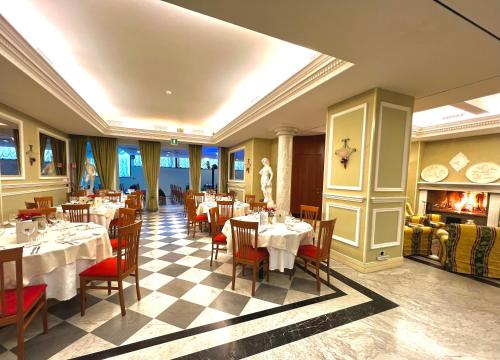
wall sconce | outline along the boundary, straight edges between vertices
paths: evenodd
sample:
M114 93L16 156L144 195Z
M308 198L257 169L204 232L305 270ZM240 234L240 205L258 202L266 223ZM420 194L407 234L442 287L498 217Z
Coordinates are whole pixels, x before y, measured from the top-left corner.
M27 145L29 146L29 150L26 152L26 156L27 154L31 167L36 161L35 154L33 150L33 145Z
M346 168L350 157L352 153L356 152L356 148L351 148L348 144L349 138L346 138L341 140L343 144L343 146L335 151L335 155L339 156L341 159L340 161L342 165Z
M248 158L246 164L245 163L245 168L247 173L250 173L251 166L251 162L250 158Z

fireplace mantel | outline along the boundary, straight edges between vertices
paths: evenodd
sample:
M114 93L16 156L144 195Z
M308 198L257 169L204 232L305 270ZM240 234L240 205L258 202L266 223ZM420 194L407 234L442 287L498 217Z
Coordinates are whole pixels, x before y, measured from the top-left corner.
M479 184L475 183L453 182L448 182L432 183L420 181L418 183L418 190L443 190L466 191L479 191L493 193L500 193L500 183Z

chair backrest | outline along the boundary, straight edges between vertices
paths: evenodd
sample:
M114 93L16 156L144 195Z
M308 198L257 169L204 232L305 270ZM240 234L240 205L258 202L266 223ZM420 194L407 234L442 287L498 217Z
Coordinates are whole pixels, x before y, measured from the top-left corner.
M110 190L106 189L101 189L97 190L97 195L100 196L106 196L107 194Z
M251 258L251 252L257 249L258 233L258 222L254 222L244 221L234 219L230 219L232 238L233 253L235 254L238 253L238 257L247 258Z
M195 219L196 217L196 211L197 207L196 206L195 199L191 197L187 197L186 200L185 207L186 205L186 213L189 221L190 220L191 221Z
M200 206L199 205L205 201L205 193L200 192L198 193L193 193L192 195L195 201L196 207Z
M140 196L138 195L128 195L127 200L130 200L129 204L132 204L131 208L133 208L137 210L139 210L142 208Z
M107 196L111 202L121 202L121 192L109 192L108 191Z
M135 209L131 208L119 208L118 215L118 225L119 227L126 226L131 224L135 221L136 211Z
M210 221L210 227L211 233L213 238L221 232L218 224L219 220L219 214L218 209L217 207L213 207L209 209Z
M234 213L234 201L216 201L219 214L219 217L226 220L232 218Z
M34 197L34 200L37 206L37 208L48 208L53 207L53 197L51 196L47 196L45 197Z
M90 204L62 204L63 213L69 212L70 222L75 223L82 223L90 221Z
M300 205L300 220L308 223L312 226L314 231L316 231L316 227L319 213L319 207L306 205Z
M234 200L236 200L236 195L237 195L235 191L233 190L232 190L228 192L228 196L229 196Z
M331 244L333 235L334 227L335 227L336 219L331 219L333 220L328 220L320 221L320 223L317 244L318 252L317 257L321 259L327 259L330 255Z
M87 195L87 191L83 189L80 189L82 190L78 190L76 193L76 196L81 197L83 197Z
M22 261L23 247L17 247L8 249L0 250L0 326L2 326L16 321L16 318L21 319L23 315L23 276ZM8 263L13 262L15 263L16 286L16 310L15 314L7 314L6 311L7 303L6 305L4 270L4 264Z
M131 193L132 196L136 196L137 198L137 203L140 207L140 209L142 209L142 205L144 201L145 194L144 191L140 190L137 190Z
M128 274L137 270L138 260L138 253L140 236L142 224L142 220L129 225L118 228L118 234L117 263L119 276L124 273ZM123 267L119 266L123 263Z
M252 211L256 211L258 212L262 211L267 207L267 203L265 202L255 202L255 201L250 203L250 208Z
M135 207L136 201L133 199L127 198L125 201L125 208L132 209L134 209L135 211Z
M254 202L255 202L256 196L257 195L245 195L244 202L250 204Z
M25 205L26 209L35 209L37 208L37 204L34 202L25 202Z

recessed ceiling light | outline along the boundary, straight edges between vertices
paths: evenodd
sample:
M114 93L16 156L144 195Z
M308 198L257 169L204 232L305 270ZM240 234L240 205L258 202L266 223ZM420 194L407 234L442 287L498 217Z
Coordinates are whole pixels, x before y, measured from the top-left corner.
M174 93L170 90L166 90L165 92L167 95L171 95Z

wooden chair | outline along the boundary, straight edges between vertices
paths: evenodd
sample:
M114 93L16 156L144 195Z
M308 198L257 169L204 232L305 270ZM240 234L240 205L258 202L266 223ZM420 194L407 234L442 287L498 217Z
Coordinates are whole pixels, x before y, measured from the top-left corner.
M250 209L251 211L260 212L267 208L267 203L265 202L251 202L250 205Z
M136 218L138 218L142 221L142 206L140 200L140 196L136 195L128 195L127 199L125 202L127 208L131 208L135 209Z
M46 288L46 284L23 286L23 274L22 261L23 247L17 247L9 249L0 250L0 281L0 328L12 324L16 324L17 338L17 348L16 350L18 359L24 359L24 334L26 330L38 313L41 313L42 317L43 333L46 334L48 330ZM4 264L14 262L15 266L16 285L16 289L5 289L4 268Z
M24 215L35 216L40 215L38 216L43 216L46 218L48 218L50 214L54 214L57 212L57 208L53 207L53 208L32 209L22 209L18 210L18 215L22 216Z
M269 281L269 255L267 249L257 247L258 241L258 222L250 222L230 219L232 236L233 261L232 280L232 290L235 290L236 268L238 264L251 266L253 271L252 286L252 296L255 296L255 290L256 278L258 270L266 264L266 273L268 283Z
M186 192L183 195L183 201L184 212L184 216L187 217L187 200L189 199L193 199L192 193Z
M121 192L108 192L106 196L107 196L110 201L115 203L117 202L121 202Z
M317 245L300 245L296 256L303 259L307 268L308 261L315 264L316 276L317 290L320 291L320 282L319 269L321 261L325 261L327 265L327 281L330 285L330 274L329 270L330 266L330 251L332 238L335 225L336 219L330 220L320 221L319 233L317 241ZM291 271L290 273L290 279L291 277Z
M208 218L206 214L197 215L196 212L196 206L194 198L187 198L186 202L187 216L187 223L188 237L190 232L191 226L193 230L193 238L195 237L196 229L196 224L199 224L200 229L200 233L202 230L202 226L203 224L208 222Z
M34 200L36 204L37 208L49 208L54 206L53 203L53 197L51 196L48 196L44 197L34 197Z
M218 253L220 245L227 245L227 239L225 235L220 231L220 227L217 225L219 216L217 206L209 209L210 217L210 224L212 239L211 255L210 266L212 266L213 258L213 253L215 249L215 259L217 260Z
M254 202L255 202L256 198L256 195L245 195L244 202L250 204Z
M234 201L217 201L217 205L219 216L218 222L217 225L222 226L224 225L227 220L233 218L234 210Z
M102 197L107 196L108 192L110 192L110 190L106 189L98 189L96 195L97 195Z
M316 228L319 215L319 207L306 205L300 205L300 220L308 223L313 227L313 231L316 232Z
M142 190L137 190L131 193L132 196L137 196L138 198L138 205L139 205L141 210L142 210L145 198L145 192Z
M193 193L192 195L195 201L196 207L197 209L199 205L205 201L205 193L199 192L201 193Z
M126 315L123 285L123 279L129 276L135 276L136 292L139 301L141 297L139 284L138 261L138 252L142 221L140 221L130 225L118 228L118 240L117 255L104 260L90 267L79 274L80 280L80 298L81 316L85 316L86 296L86 289L107 289L109 294L114 290L118 289L122 316ZM100 281L107 281L107 286L91 285L86 285L93 280ZM118 286L112 287L110 283L114 281Z
M232 201L236 200L236 197L237 195L235 191L232 190L228 192L227 196L229 196L234 200Z
M34 202L25 202L25 205L26 209L35 209L37 208L37 204Z
M110 228L109 230L111 238L110 242L113 250L117 250L117 244L118 240L116 238L118 234L118 228L132 224L135 220L135 209L131 208L120 208L118 211L118 217L112 220L110 224Z
M90 204L62 204L63 213L69 212L70 222L75 223L84 223L90 221Z
M76 194L77 197L83 197L87 196L87 191L85 189L81 189L77 191Z

